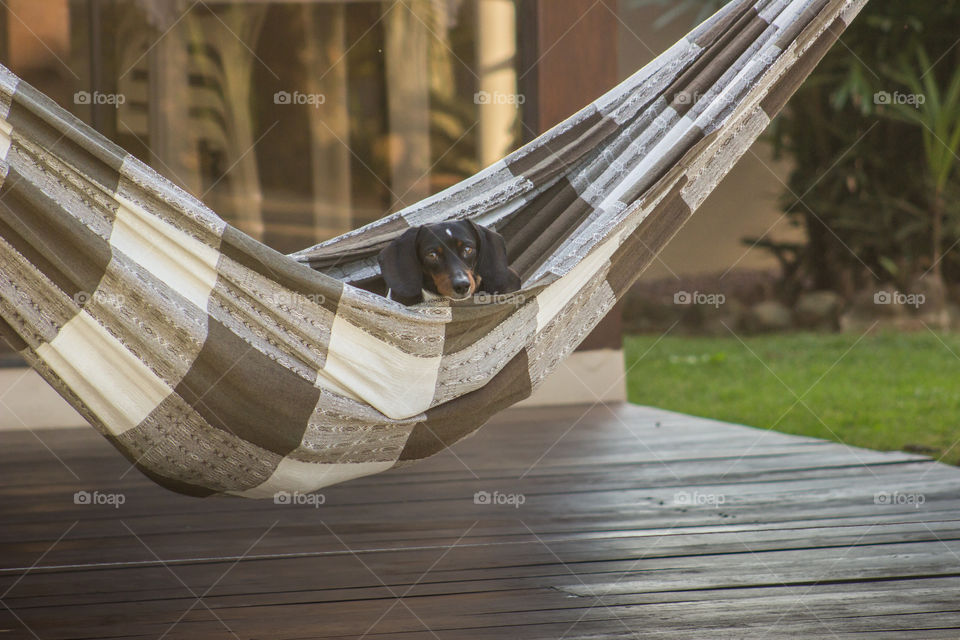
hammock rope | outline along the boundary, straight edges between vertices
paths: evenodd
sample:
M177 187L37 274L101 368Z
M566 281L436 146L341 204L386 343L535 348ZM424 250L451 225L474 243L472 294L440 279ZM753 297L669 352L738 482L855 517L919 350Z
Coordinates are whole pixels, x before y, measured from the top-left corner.
M753 142L851 21L866 0L734 0L627 81L536 140L460 184L366 226L287 257L234 229L196 200L0 66L0 332L49 383L140 470L165 488L191 495L230 494L263 499L283 490L305 492L428 457L475 431L494 413L526 397L585 338ZM377 295L379 250L410 226L467 217L501 231L525 286L516 294L464 302L436 301L407 308Z

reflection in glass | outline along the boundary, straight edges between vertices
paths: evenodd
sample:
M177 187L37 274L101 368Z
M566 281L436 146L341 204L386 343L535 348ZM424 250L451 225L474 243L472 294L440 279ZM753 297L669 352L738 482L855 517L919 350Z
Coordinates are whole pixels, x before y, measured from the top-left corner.
M517 96L515 13L514 0L295 1L275 2L152 0L7 0L7 9L0 8L0 57L17 73L179 185L199 197L234 226L286 253L344 232L409 205L471 175L517 146L521 119L516 99L484 101L479 95Z

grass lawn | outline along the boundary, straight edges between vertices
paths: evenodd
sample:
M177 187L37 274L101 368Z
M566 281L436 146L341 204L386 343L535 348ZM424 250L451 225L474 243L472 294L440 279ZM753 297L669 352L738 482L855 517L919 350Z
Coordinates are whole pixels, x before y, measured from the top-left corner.
M628 393L631 402L763 428L841 441L851 445L886 450L905 449L924 453L952 464L960 464L960 335L923 333L880 333L863 337L858 334L792 334L739 338L629 336L625 338Z

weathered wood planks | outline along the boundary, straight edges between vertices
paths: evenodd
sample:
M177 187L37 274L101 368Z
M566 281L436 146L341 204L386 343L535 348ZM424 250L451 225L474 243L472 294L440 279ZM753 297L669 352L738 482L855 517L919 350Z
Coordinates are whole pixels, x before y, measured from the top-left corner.
M639 407L625 406L516 410L504 413L473 438L424 463L325 490L322 505L282 505L226 499L197 500L165 492L147 481L92 430L12 432L0 436L0 638L350 638L557 639L686 638L960 637L960 471L913 454L871 451ZM121 506L74 504L77 490L123 495ZM477 491L523 497L520 506L474 503Z

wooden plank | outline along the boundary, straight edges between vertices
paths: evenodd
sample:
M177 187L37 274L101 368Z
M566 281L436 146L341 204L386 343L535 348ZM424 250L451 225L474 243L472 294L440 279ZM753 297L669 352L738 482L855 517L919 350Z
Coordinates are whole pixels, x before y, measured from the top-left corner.
M318 509L234 500L197 500L163 492L134 471L120 479L129 464L91 430L43 431L43 439L81 479L77 480L29 433L11 433L0 456L0 591L16 616L0 607L2 637L25 635L18 616L42 638L159 637L209 588L209 593L165 638L234 638L218 617L243 638L358 638L379 618L370 638L561 638L658 637L951 637L960 615L960 471L916 455L870 451L643 408L626 407L508 411L473 438L418 466L326 489L326 502ZM73 493L79 489L122 492L127 501L120 507L74 505ZM476 490L523 493L521 508L474 504ZM924 500L877 505L879 491ZM722 503L697 502L696 496L723 496Z

